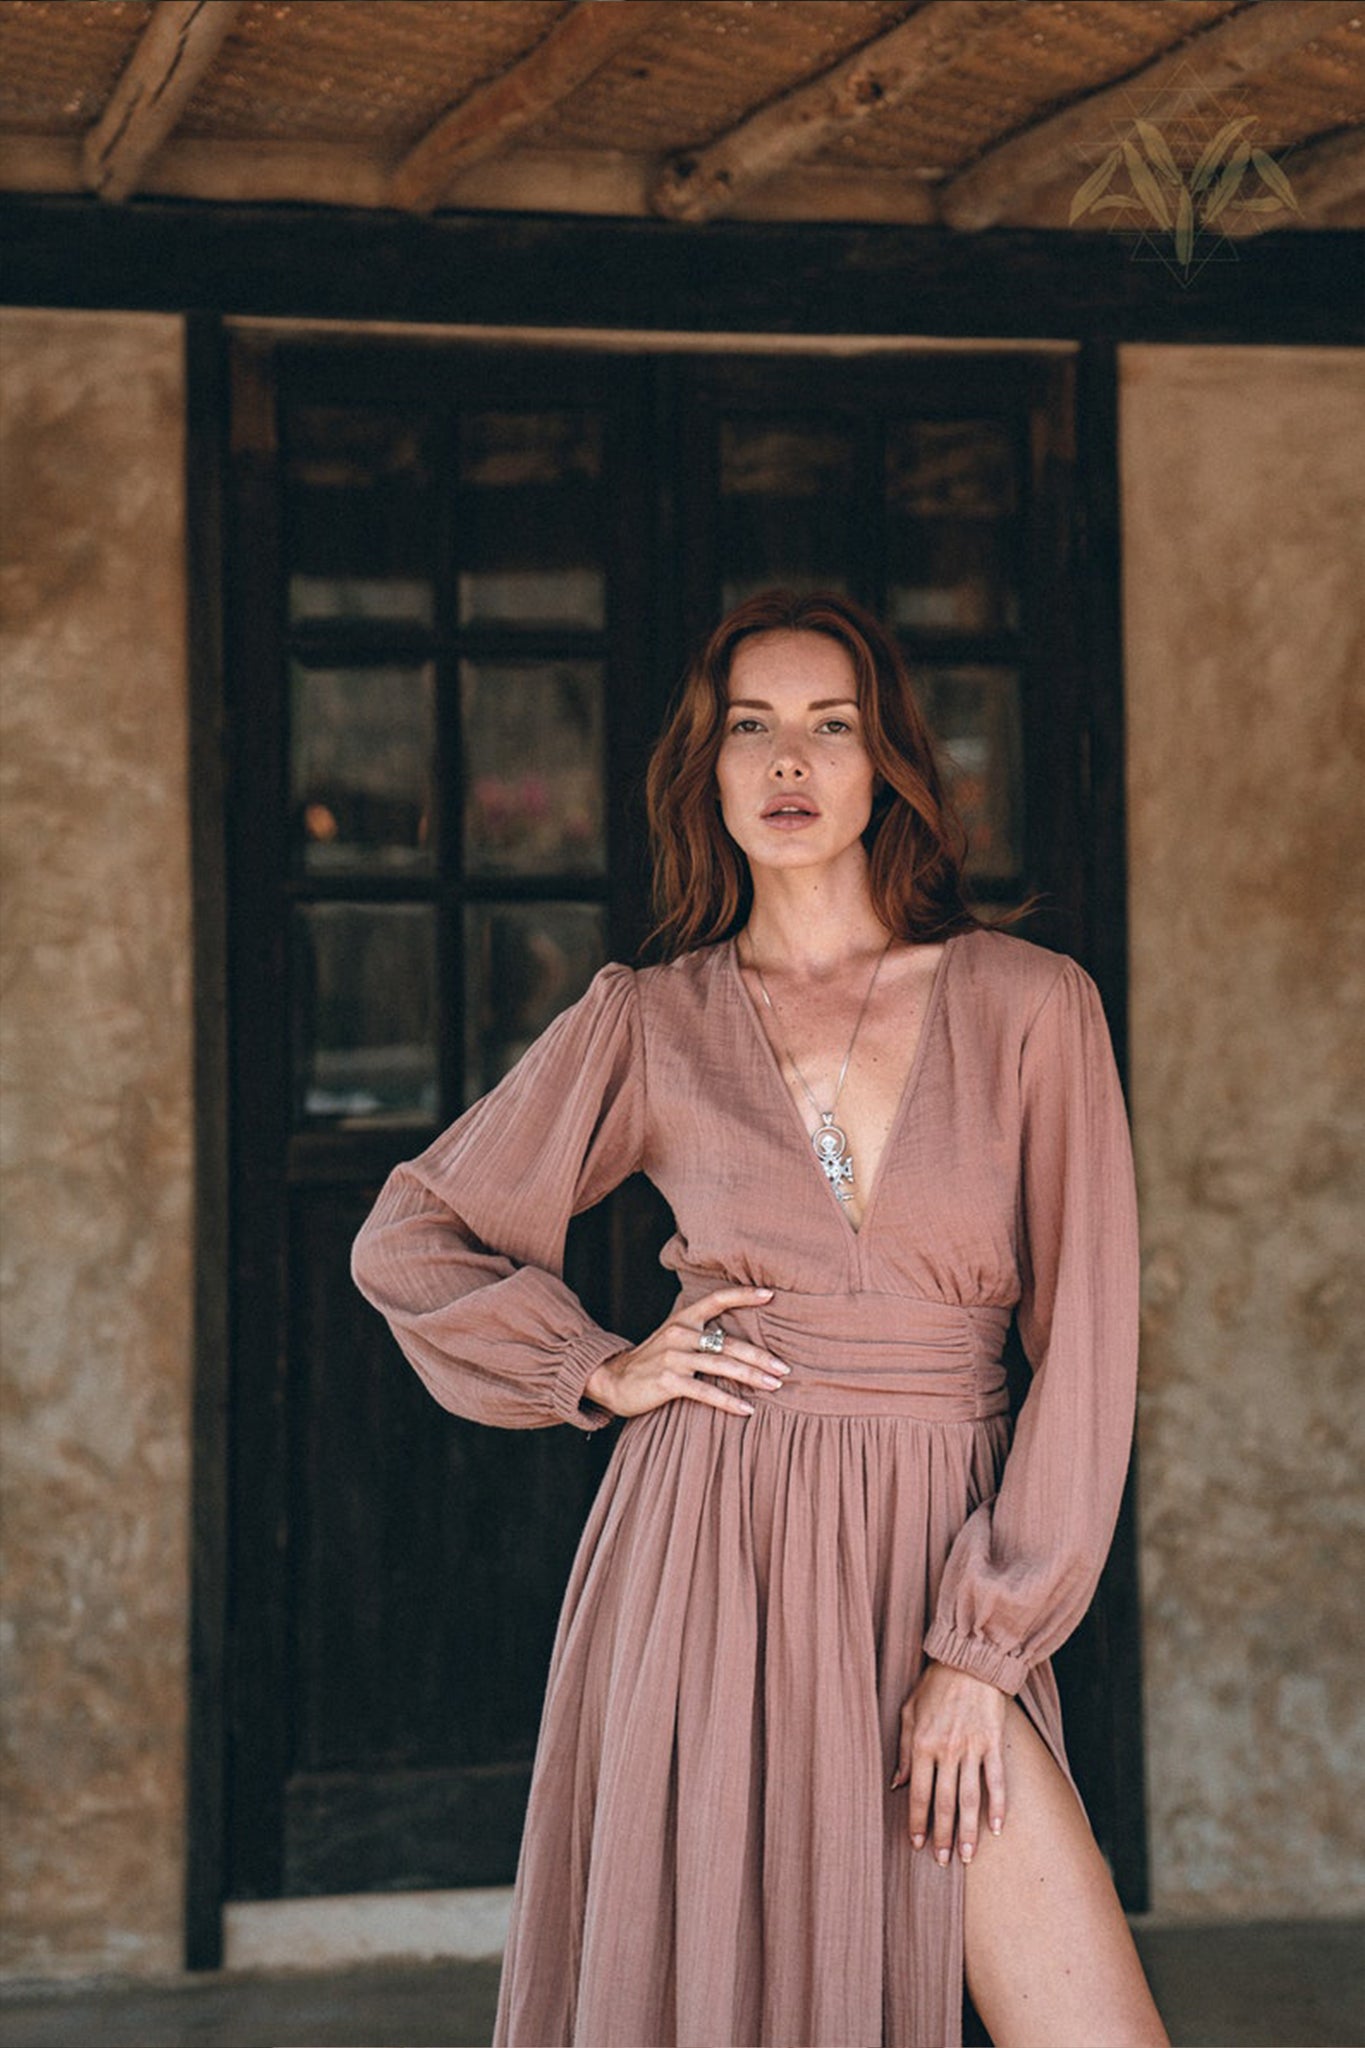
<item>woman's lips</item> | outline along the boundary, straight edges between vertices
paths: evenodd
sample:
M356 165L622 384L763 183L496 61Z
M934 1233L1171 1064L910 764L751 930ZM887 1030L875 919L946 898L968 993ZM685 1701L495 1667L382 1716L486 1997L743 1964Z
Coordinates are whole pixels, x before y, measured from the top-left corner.
M789 811L779 811L765 814L761 820L765 825L785 830L799 829L813 824L818 821L819 813L814 811L793 812Z

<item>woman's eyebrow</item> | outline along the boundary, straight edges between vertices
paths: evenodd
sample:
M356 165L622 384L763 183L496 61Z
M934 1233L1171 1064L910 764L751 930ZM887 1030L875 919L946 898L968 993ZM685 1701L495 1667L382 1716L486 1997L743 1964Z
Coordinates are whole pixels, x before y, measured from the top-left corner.
M814 710L846 705L857 708L857 699L839 698L837 699L812 700L806 708ZM773 709L771 703L766 700L733 698L729 700L731 708L741 707L746 708Z

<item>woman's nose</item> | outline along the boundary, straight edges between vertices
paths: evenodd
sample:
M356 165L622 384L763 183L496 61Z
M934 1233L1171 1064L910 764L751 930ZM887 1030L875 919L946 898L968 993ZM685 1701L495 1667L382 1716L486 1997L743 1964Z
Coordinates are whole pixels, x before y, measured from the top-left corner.
M774 748L770 764L771 773L783 779L802 779L808 772L808 767L801 749L795 742L780 739Z

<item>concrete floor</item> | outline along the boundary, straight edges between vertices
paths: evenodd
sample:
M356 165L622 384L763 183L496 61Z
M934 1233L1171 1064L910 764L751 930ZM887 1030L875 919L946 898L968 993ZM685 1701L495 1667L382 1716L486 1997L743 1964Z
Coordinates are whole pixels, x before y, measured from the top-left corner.
M498 1966L494 1961L455 1964L375 1966L353 1971L264 1976L204 1976L139 1987L100 1985L10 1987L0 1992L0 2048L486 2048L496 1999ZM1201 1926L1137 1923L1135 1933L1175 2048L1365 2048L1365 1923L1344 1921ZM1058 2044L1054 2048L1091 2048L1087 2043Z

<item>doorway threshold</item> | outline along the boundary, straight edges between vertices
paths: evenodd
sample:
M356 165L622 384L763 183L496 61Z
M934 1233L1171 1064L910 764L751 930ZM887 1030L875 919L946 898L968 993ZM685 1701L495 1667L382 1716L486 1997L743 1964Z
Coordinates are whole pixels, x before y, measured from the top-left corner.
M501 1957L506 1939L513 1888L509 1887L394 1893L355 1894L230 1903L224 1909L224 1968L231 1971L314 1969L382 1961L474 1960Z

